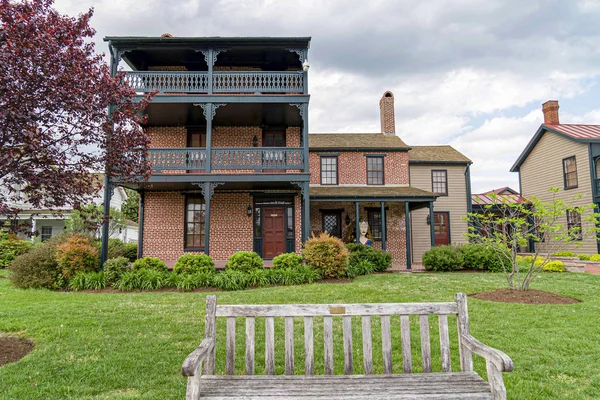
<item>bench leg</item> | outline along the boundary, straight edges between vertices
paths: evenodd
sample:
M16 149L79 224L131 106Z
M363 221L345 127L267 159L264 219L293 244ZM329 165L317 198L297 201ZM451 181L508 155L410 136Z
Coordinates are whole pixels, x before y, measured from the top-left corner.
M486 367L488 379L488 383L490 384L491 390L495 400L506 400L506 389L503 382L503 378L502 373L490 360L486 360Z
M201 362L196 370L194 375L188 377L186 395L186 400L196 400L200 399L200 387L203 363Z

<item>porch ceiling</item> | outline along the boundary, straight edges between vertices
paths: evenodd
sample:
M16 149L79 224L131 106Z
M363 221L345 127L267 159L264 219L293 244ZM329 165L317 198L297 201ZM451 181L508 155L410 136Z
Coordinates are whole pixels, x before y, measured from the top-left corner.
M431 192L408 186L402 186L398 187L394 186L314 186L310 187L310 201L371 201L424 202L435 201L437 195Z

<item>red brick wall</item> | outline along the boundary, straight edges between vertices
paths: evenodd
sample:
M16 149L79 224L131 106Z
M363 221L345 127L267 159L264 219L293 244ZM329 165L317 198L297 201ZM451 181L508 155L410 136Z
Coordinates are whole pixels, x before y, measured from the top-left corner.
M392 260L395 265L406 266L406 237L404 213L404 203L386 203L386 230L387 234L386 247L386 251L392 254ZM355 230L355 203L312 202L310 207L311 219L311 232L322 232L322 214L319 210L336 209L343 209L341 216L343 236L350 229ZM365 207L380 208L380 203L359 203L359 219L367 221L368 216ZM346 214L350 216L351 223L348 227L345 223ZM373 247L381 249L381 242L374 242Z
M384 180L386 185L397 184L409 184L408 152L390 152L382 151L380 152L341 152L338 158L338 172L339 180L338 184L366 185L366 158L364 154L387 154L384 158ZM309 157L309 166L311 174L311 184L320 184L320 158L318 154L327 154L327 152L310 152Z
M252 198L249 193L215 193L211 200L210 249L210 255L215 260L226 260L229 256L237 251L253 251L253 218L247 216L247 209L248 205L252 205Z
M176 192L146 192L145 197L143 244L143 255L148 256L157 257L166 262L175 262L183 252L184 240L184 215L185 201L184 196Z
M146 128L146 131L151 140L149 148L185 148L187 139L187 131L185 127L166 126L161 127L150 127Z

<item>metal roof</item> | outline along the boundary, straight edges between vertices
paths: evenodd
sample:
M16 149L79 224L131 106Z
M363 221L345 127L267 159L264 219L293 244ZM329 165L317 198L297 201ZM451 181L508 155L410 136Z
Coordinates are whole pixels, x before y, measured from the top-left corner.
M114 45L130 45L134 44L147 45L160 43L163 44L218 44L229 43L239 45L257 45L274 44L278 45L299 44L304 44L308 48L312 37L222 37L218 36L210 37L180 37L142 36L107 36L102 39L106 42L110 42Z
M517 194L502 194L494 196L486 193L480 194L472 194L472 205L477 206L493 205L512 204L517 204L526 203L527 201L525 198Z

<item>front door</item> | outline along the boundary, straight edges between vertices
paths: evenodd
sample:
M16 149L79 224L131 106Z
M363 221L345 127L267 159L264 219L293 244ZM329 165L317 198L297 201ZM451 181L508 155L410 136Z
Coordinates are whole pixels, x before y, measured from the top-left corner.
M450 243L449 230L449 212L434 212L434 226L435 244L436 246L447 245Z
M286 248L285 243L285 230L284 207L264 207L262 211L264 213L263 220L263 258L272 258L280 254L285 253Z

